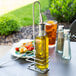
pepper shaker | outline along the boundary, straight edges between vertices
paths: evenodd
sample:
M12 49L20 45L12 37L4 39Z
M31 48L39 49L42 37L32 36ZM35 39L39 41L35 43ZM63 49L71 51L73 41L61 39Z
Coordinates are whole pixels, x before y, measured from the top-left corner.
M59 25L58 30L58 34L56 46L56 52L59 53L63 53L63 48L64 36L63 38L64 32L64 25Z

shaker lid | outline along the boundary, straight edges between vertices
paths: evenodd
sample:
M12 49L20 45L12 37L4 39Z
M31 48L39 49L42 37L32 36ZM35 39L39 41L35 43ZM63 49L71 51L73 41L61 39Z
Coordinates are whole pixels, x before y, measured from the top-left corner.
M58 28L60 30L62 30L64 27L64 25L59 25Z
M70 29L64 29L64 34L68 34L70 31Z

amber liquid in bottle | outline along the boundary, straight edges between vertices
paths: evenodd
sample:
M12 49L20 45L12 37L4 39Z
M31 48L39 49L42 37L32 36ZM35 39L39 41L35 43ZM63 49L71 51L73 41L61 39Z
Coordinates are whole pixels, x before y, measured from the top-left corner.
M41 30L41 35L40 36L36 37L35 41L36 40L35 46L36 46L36 58L41 60L40 61L39 60L36 60L37 63L39 63L39 64L36 64L36 66L38 69L43 70L48 68L48 57L49 57L49 52L48 52L48 44L49 42L48 42L48 37L46 35L44 35L44 31L43 30ZM40 65L41 64L41 65Z

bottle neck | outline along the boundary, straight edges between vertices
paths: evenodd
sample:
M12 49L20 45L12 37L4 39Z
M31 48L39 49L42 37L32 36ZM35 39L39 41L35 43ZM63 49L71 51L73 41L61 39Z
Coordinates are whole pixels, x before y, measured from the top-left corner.
M64 38L65 40L69 40L70 38L70 34L64 34Z
M40 30L42 31L39 31L39 36L46 36L46 32L44 30Z
M45 36L46 34L45 29L45 25L44 24L40 24L39 27L39 36Z
M57 32L64 32L64 29L62 28L57 30L59 31Z

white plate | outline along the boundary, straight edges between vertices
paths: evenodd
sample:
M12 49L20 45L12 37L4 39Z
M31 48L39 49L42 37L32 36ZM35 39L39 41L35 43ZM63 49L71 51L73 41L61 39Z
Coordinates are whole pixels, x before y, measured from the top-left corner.
M33 54L29 55L25 53L23 54L18 54L15 52L15 48L18 47L19 47L23 44L21 43L25 43L33 41L34 40L28 39L24 39L19 42L17 43L14 43L10 51L11 55L16 56L14 57L25 58L31 58L35 55Z

